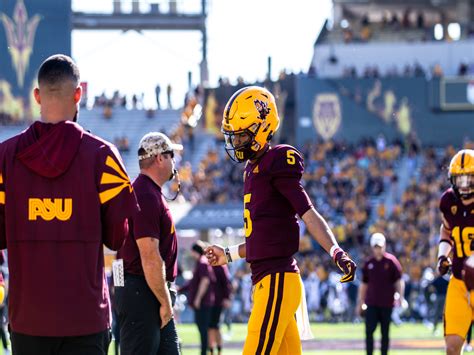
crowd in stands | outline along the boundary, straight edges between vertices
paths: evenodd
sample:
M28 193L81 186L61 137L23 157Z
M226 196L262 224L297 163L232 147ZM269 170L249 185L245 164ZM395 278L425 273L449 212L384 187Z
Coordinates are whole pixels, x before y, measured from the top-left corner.
M345 43L360 42L367 42L372 40L383 32L390 33L396 32L401 37L407 36L407 40L414 40L425 41L433 39L432 29L434 24L427 24L423 12L418 12L408 8L402 13L386 11L380 20L375 21L366 14L359 19L351 21L344 19L341 24L342 30L342 38Z
M240 200L243 195L243 173L244 165L232 163L229 157L215 150L210 150L192 174L192 166L189 162L184 164L179 170L181 182L181 190L186 200L192 203L223 203Z
M96 96L94 100L94 107L121 107L125 108L127 105L127 99L126 95L121 95L117 89L110 98L106 96L105 92L103 92L100 96Z
M113 142L120 152L128 152L130 149L128 136L124 135L120 137L115 137Z
M427 16L431 22L427 23L424 13L408 8L401 12L386 11L380 19L379 13L371 17L367 14L357 17L349 11L343 10L345 17L334 29L324 32L329 38L337 42L341 39L345 43L385 42L396 41L400 42L427 41L434 40L434 26L446 22L442 13ZM362 78L398 77L442 77L445 73L438 62L428 67L424 67L419 63L414 63L407 63L402 67L395 65L383 72L375 65L368 65L364 68L357 70L354 66L349 66L343 69L342 77ZM465 60L460 63L457 72L459 76L474 75L474 64ZM470 26L465 30L463 26L462 38L474 38L474 26ZM443 33L443 40L452 41L446 24ZM311 67L307 74L312 76L317 75L315 67ZM332 64L337 63L337 57L333 56L329 59Z
M420 63L416 62L412 65L406 64L401 71L395 64L383 73L382 73L376 65L371 66L371 65L366 66L362 72L358 72L355 66L344 67L342 76L348 78L377 78L412 77L435 78L444 77L444 71L439 63L434 64L431 68L427 69L423 68ZM464 77L474 75L474 63L464 61L459 64L457 71L458 76Z
M122 94L116 89L110 98L104 91L101 95L95 97L94 100L93 107L103 107L120 108L118 107L133 109L145 109L144 98L145 94L142 92L138 94L134 94L130 97L124 94ZM155 96L158 109L162 109L161 100L160 98L161 94L161 88L159 84L155 88ZM172 91L172 87L169 83L166 88L167 106L168 109L172 109L171 99ZM85 107L87 100L83 100L82 103Z
M427 73L425 69L417 61L412 65L406 64L401 71L394 65L388 69L383 74L376 65L370 66L371 65L366 66L362 72L357 72L357 70L354 66L348 67L343 68L343 77L358 78L358 77L369 78L379 78L384 77L388 78L399 77L426 77L429 75L433 77L439 77L443 76L443 71L439 64L435 64L431 69L431 71Z
M353 145L330 141L322 143L309 144L303 149L306 165L304 180L306 189L315 204L322 215L333 224L333 228L339 241L350 246L357 246L363 243L364 232L371 212L370 199L378 197L394 180L394 168L399 159L401 149L398 144L386 147L384 142L378 148L375 141L368 140L358 145Z
M145 102L145 96L143 92L139 94L133 94L130 98L122 94L116 89L111 97L108 97L104 91L101 95L95 97L93 105L94 108L102 108L103 117L106 119L112 118L114 109L118 108L138 110L145 110L147 118L153 118L155 115L155 109L146 107ZM163 107L161 104L161 88L159 84L155 88L156 109L160 111ZM167 109L173 109L171 101L172 87L169 83L166 88L167 104ZM87 98L83 98L81 105L84 108L87 104Z

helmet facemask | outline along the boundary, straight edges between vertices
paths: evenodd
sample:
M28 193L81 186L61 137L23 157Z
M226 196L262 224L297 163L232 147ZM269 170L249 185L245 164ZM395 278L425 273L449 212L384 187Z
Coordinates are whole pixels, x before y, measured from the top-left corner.
M238 131L231 131L221 130L225 138L225 149L230 158L234 161L240 163L249 160L253 159L257 153L261 148L260 144L255 140L256 133L257 133L260 127L260 124L254 124L246 129Z
M458 197L459 197L463 200L468 200L474 197L474 175L470 174L462 174L460 175L455 175L450 177L450 181L452 185L453 189Z

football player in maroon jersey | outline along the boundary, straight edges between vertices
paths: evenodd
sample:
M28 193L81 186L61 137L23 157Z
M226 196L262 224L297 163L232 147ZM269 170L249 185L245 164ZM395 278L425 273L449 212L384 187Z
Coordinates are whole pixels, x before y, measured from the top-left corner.
M244 209L245 243L225 248L215 245L206 249L206 253L212 265L221 265L244 257L250 264L254 289L253 298L254 304L248 324L248 334L244 347L243 354L301 354L301 343L295 315L302 300L302 286L298 267L293 255L298 252L299 242L299 229L297 215L304 221L309 232L330 255L344 274L340 282L352 281L355 276L356 265L338 245L333 234L322 216L317 212L300 182L304 169L303 157L299 151L290 145L282 145L270 146L270 140L279 127L279 118L274 97L268 90L260 87L250 86L237 91L230 99L225 108L222 124L222 130L226 139L226 151L234 161L247 162L244 174Z
M442 215L442 221L438 254L438 270L441 275L446 274L451 267L452 276L449 282L446 299L444 318L444 331L447 355L461 354L465 338L474 317L474 291L468 290L463 280L463 263L472 253L472 240L474 236L474 150L465 149L460 151L452 158L449 168L449 178L452 186L443 193L440 202L440 208ZM453 251L453 261L448 257Z

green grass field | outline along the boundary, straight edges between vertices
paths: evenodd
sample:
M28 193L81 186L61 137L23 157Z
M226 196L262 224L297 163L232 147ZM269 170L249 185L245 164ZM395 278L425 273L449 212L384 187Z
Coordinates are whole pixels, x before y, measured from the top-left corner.
M330 345L325 345L326 349L322 350L305 350L303 354L355 355L365 355L365 350L354 350L350 348L351 344L358 343L359 348L363 345L364 337L364 325L347 323L337 324L312 324L312 329L317 344L325 343ZM442 339L442 335L433 335L432 331L421 324L406 324L399 326L391 326L391 338L392 344L396 342L399 346L415 346L420 342L420 347L409 350L399 349L390 351L390 355L443 354ZM199 355L199 351L195 348L190 348L191 344L196 346L199 338L198 332L196 326L192 325L180 325L178 330L183 346L183 355ZM231 355L241 354L241 349L235 348L235 343L244 341L246 333L246 324L234 324L232 327L232 337L229 341L234 344L233 349L226 349L224 353ZM379 329L376 330L376 349L378 349ZM338 342L345 344L343 348L351 350L342 350L338 349ZM442 325L439 325L439 330L442 331ZM428 350L422 348L429 346ZM379 354L378 350L374 353ZM331 345L331 349L327 348Z
M311 344L304 342L303 348L310 346L316 350L304 350L302 354L315 355L320 355L324 354L333 355L365 355L364 347L364 325L347 323L337 324L320 323L311 325L315 339ZM434 335L431 330L420 324L406 324L399 326L391 326L391 339L392 349L389 355L415 355L422 354L439 355L444 354L443 347L443 339L441 335ZM178 325L178 332L183 345L183 355L199 355L198 347L199 343L199 335L196 326L192 324ZM241 345L245 339L246 331L246 324L234 324L232 327L232 335L228 342L228 346L224 345L224 354L229 355L234 355L241 354ZM376 330L376 349L375 354L379 354L378 346L379 334L379 329ZM109 355L114 355L113 344L109 350ZM0 355L4 354L3 350L0 350ZM438 329L442 331L441 324ZM406 347L411 349L402 349Z

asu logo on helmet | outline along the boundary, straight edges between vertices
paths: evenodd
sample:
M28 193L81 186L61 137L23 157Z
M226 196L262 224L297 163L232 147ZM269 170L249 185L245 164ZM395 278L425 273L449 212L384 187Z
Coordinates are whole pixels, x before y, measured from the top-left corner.
M452 159L450 163L448 176L455 194L463 200L467 200L474 197L474 150L470 149L462 149Z
M264 88L255 86L250 86L241 89L234 93L227 103L224 112L221 129L225 137L226 143L226 151L233 160L241 162L251 159L269 142L278 128L280 122L274 97L269 91Z

